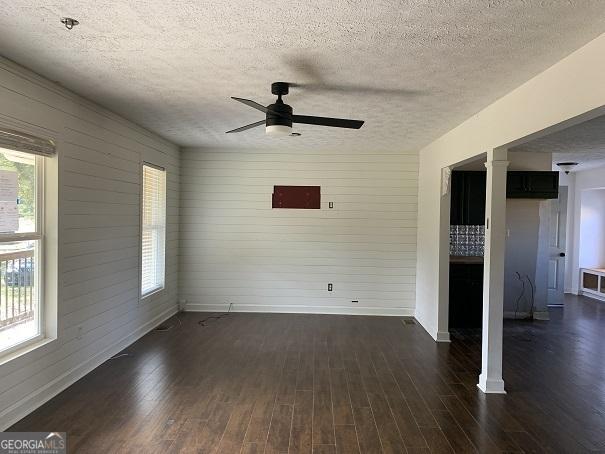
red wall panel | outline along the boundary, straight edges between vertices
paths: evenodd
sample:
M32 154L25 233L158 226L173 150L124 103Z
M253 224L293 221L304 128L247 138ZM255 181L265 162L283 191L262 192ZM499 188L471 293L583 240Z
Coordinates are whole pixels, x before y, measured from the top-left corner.
M272 208L284 208L307 209L320 209L320 186L274 186L274 190L272 198Z

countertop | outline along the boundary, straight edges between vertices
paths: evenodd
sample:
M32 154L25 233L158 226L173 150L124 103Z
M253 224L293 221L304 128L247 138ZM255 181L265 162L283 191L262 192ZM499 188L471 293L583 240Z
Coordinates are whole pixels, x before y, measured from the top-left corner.
M450 254L450 263L459 264L483 264L484 262L484 257L482 256L451 256Z

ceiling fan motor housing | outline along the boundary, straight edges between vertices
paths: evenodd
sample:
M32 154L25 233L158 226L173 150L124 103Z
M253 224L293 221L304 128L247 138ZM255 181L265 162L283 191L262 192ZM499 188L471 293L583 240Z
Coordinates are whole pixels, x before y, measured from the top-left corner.
M267 106L266 121L266 126L280 125L283 126L292 127L292 115L293 111L291 107L279 99L276 103Z
M293 111L291 107L283 102L282 96L287 95L289 91L289 84L282 82L277 82L272 84L272 93L278 96L278 98L274 104L267 106L266 121L266 134L274 136L281 136L290 135L292 128L292 115Z

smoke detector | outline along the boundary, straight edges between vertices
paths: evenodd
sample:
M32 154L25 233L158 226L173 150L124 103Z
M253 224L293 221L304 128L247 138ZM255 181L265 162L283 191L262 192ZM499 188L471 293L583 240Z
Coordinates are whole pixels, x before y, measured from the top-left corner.
M60 19L61 23L67 28L65 29L72 30L75 26L79 25L79 21L73 18L68 17L64 17Z

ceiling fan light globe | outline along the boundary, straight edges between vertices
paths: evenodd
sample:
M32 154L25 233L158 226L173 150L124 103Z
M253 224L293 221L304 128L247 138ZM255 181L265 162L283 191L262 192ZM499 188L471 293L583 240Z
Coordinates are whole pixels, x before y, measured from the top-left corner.
M266 126L266 134L270 136L288 136L290 135L292 131L292 127L291 126L281 125L270 125Z

